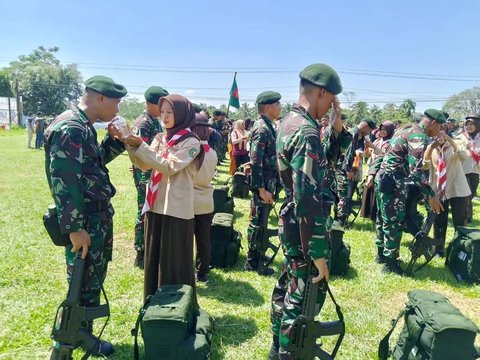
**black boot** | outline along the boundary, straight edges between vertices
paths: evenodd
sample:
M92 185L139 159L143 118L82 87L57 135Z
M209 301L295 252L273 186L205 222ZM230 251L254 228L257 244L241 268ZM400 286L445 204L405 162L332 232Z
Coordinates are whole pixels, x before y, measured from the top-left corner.
M404 275L404 271L402 269L399 264L399 260L396 258L389 258L385 257L384 267L383 268L383 272L388 273L394 273L400 275Z
M385 262L386 257L383 254L383 247L377 247L377 254L375 258L375 261L380 264L386 263Z
M98 356L107 357L113 354L115 350L112 344L108 341L103 340L99 340L91 352L93 356Z
M258 270L259 260L259 256L257 252L256 251L252 251L250 250L247 255L247 259L245 263L244 268L247 271L256 271Z
M278 355L279 347L279 338L276 336L274 336L270 351L269 352L268 356L268 360L277 360L279 359Z
M139 267L140 269L144 269L144 251L138 250L137 249L136 259L135 257L134 265L135 267Z

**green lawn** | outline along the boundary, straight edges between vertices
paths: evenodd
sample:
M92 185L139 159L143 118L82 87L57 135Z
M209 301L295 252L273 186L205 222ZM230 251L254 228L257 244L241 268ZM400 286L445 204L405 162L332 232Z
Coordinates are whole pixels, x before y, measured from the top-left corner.
M46 359L50 343L49 337L56 309L66 294L67 286L65 280L63 251L52 244L43 228L42 215L51 201L44 173L44 152L26 148L26 132L21 130L0 131L0 215L0 310L0 359ZM352 267L347 277L331 279L331 287L345 314L347 333L337 359L375 359L379 341L389 329L391 319L395 317L406 301L406 294L410 289L421 288L442 292L466 315L480 326L480 287L459 284L445 268L441 259L436 259L413 279L383 274L380 266L374 262L374 236L372 223L359 218L353 230L347 232L345 238L352 248ZM235 227L243 233L243 249L237 266L227 271L212 270L208 285L200 285L198 289L200 305L216 319L212 359L265 359L270 345L269 319L270 297L276 279L263 277L242 271L245 256L249 201L235 198ZM115 237L114 256L105 285L111 305L111 319L103 336L113 342L117 351L110 359L132 359L133 343L130 330L134 325L138 310L142 303L143 273L132 265L135 255L133 247L133 226L136 207L133 180L128 170L129 156L123 155L109 165L111 179L118 191L113 201L116 212L114 233ZM334 319L334 308L329 302L322 311L322 319ZM326 349L332 349L333 339L324 339ZM402 257L409 259L408 248L402 246ZM275 266L278 274L281 259L276 259ZM225 181L227 177L224 172L217 181ZM474 226L480 223L477 210ZM405 236L403 241L408 243L411 237ZM449 228L448 240L454 235Z

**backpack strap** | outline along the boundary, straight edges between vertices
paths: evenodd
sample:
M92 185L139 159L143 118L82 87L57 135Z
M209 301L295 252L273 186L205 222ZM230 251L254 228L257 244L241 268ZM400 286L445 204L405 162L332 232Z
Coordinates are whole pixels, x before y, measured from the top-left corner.
M131 335L134 336L134 360L139 360L138 336L140 327L140 324L145 314L150 302L153 297L153 295L149 295L146 299L146 300L143 306L139 311L139 315L138 316L135 324L135 328L131 330Z
M340 307L336 301L330 288L327 283L325 283L326 289L333 303L334 303L336 312L340 322L344 323L344 317L343 312L342 312ZM344 337L345 333L345 325L343 325L343 333L341 333L336 343L331 355L331 358L334 359L339 349Z
M392 319L392 326L388 333L385 336L380 342L378 350L378 356L379 360L387 360L389 356L389 341L390 337L394 330L397 324L401 317L405 316L405 309L403 309L399 314L396 319Z

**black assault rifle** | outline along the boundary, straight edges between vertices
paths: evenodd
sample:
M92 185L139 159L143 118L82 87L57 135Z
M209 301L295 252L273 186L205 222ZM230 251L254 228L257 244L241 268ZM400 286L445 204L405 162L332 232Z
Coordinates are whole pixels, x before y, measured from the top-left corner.
M301 315L292 324L290 344L287 350L292 359L299 360L311 360L315 358L322 360L330 360L334 359L339 349L345 334L345 326L343 314L332 293L327 283L322 280L320 289L319 283L313 283L313 279L317 274L317 270L312 261L308 268L309 275L306 283ZM319 313L318 294L319 290L323 292L327 292L335 305L336 310L339 320L326 322L315 321L315 316ZM321 344L317 344L317 340L323 336L334 336L339 335L336 344L331 355L321 348Z
M95 319L103 317L107 317L107 323L110 315L108 300L102 285L101 288L106 300L106 304L101 305L94 307L88 307L80 305L81 295L81 291L86 260L81 258L81 252L78 252L75 261L72 273L72 277L66 299L62 302L57 311L51 337L54 342L50 359L53 360L68 360L72 359L73 350L79 346L86 350L86 353L81 360L88 359L100 338L93 335L87 328L87 323ZM95 273L98 278L98 274L95 268Z
M428 236L435 219L435 214L432 210L428 214L420 231L417 232L412 243L409 248L411 252L411 258L405 270L405 275L409 276L413 276L417 272L425 266L435 257L437 253L438 247L442 245L441 241L438 239L433 239ZM415 270L413 268L416 262L422 256L424 256L426 261L420 266Z
M257 250L259 254L258 272L259 274L263 273L264 269L268 268L275 258L279 250L280 246L275 245L270 241L270 237L278 236L278 229L268 229L269 213L273 206L269 204L262 203L261 208L259 220L258 235L257 239L261 241L257 246ZM267 251L270 249L272 251L271 255L267 255Z

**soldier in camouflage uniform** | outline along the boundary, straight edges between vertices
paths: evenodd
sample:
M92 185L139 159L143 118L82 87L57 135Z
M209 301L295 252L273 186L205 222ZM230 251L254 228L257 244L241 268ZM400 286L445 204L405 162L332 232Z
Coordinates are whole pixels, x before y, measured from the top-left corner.
M115 83L112 79L102 76L95 76L85 81L86 88L78 106L59 115L47 129L45 136L45 169L48 182L59 216L60 228L63 234L69 234L71 242L65 249L67 269L67 280L71 278L76 252L82 250L82 257L87 258L81 294L81 304L87 306L95 306L100 304L100 291L107 272L107 266L112 257L113 233L113 225L112 220L114 212L109 200L115 195L115 188L111 183L105 165L125 150L123 143L111 137L120 134L113 125L109 124L109 132L99 146L93 123L99 119L104 122L112 120L118 111L118 106L121 97L125 96L127 92L124 86ZM95 347L93 353L106 356L114 352L112 344L102 340ZM84 325L91 332L92 322ZM95 275L97 271L99 279Z
M410 183L418 185L432 210L437 214L442 210L442 206L429 184L429 168L423 165L423 156L428 146L434 147L438 146L437 140L428 145L429 138L437 136L445 120L442 112L434 109L428 109L418 124L399 129L390 142L390 146L383 159L380 169L377 173L375 179L376 187L380 190L377 194L379 198L379 211L381 212L382 228L377 230L377 247L383 248L384 262L384 271L402 275L403 271L398 262L400 244L405 217L406 185Z
M245 267L246 271L257 271L259 268L259 262L265 254L260 251L259 246L262 240L260 237L259 231L261 212L270 210L270 207L265 205L273 204L278 182L278 172L275 148L276 131L273 122L279 117L281 110L281 106L280 102L281 96L278 92L271 91L267 91L258 95L256 100L260 117L255 123L249 137L250 144L249 157L249 169L250 173L249 178L249 185L253 195L251 200L250 213L250 220L247 231L248 247L248 252ZM272 268L262 268L260 275L270 276L274 272Z
M329 273L327 262L329 256L328 229L331 223L330 208L333 201L333 195L329 187L327 174L328 168L335 159L331 151L337 152L341 141L342 126L339 103L336 96L342 89L340 79L334 69L324 64L312 64L300 72L300 100L283 119L278 129L277 144L277 157L281 182L285 189L286 198L281 208L279 234L285 258L284 268L273 291L271 317L273 342L268 359L293 359L289 351L291 325L301 313L308 268L311 261L318 270L318 276L314 278L314 283L324 279L328 281ZM332 131L326 134L323 143L320 142L319 124L315 120L321 118L333 104Z
M353 192L348 191L349 186L355 188L358 181L358 175L361 177L361 168L356 170L353 166L354 160L358 150L364 152L365 146L365 137L370 134L372 130L376 128L375 122L372 120L363 120L358 125L353 127L349 130L352 140L344 154L344 156L341 156L337 162L335 169L335 173L336 193L338 198L338 202L336 210L335 219L343 226L345 226L352 209L352 198ZM355 173L360 171L360 175Z
M213 129L222 135L221 140L214 143L213 145L214 149L217 153L218 157L218 165L225 160L226 156L228 140L229 128L228 123L225 119L225 113L220 110L214 110L213 115Z
M169 95L168 91L158 86L152 86L147 89L144 95L146 100L146 105L147 109L135 120L132 130L134 134L141 137L144 142L150 145L157 134L163 131L158 118L160 115L158 104L160 98ZM137 191L137 203L138 209L135 222L134 235L134 246L137 253L135 258L134 265L143 269L144 263L144 215L142 211L145 201L146 191L146 187L151 175L151 170L147 171L143 171L132 165L133 178Z

